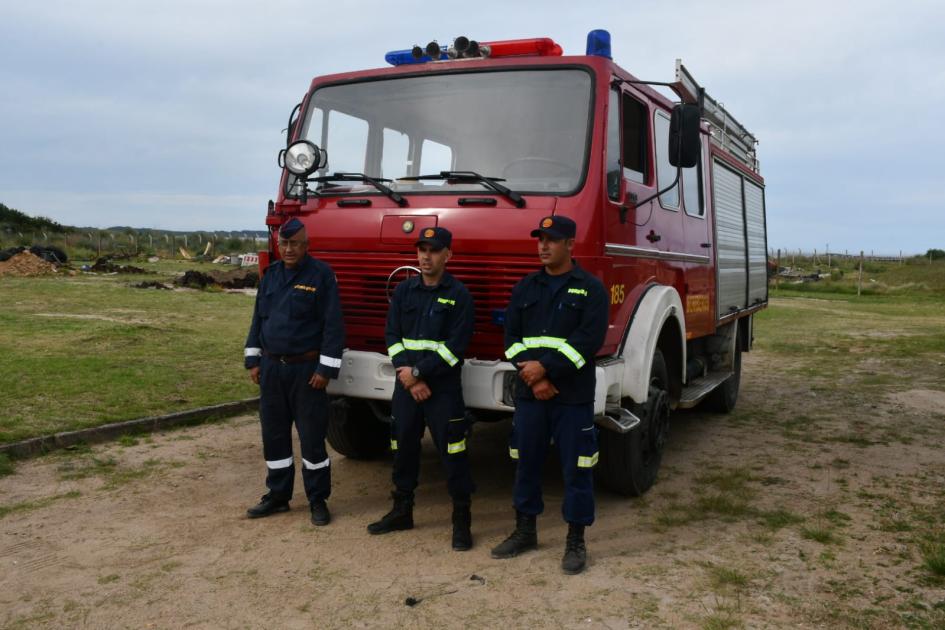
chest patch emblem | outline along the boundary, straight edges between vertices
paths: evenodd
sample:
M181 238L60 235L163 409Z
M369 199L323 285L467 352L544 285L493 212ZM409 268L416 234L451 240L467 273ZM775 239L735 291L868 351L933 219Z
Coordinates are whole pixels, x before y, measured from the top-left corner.
M302 284L297 284L292 287L296 289L309 292L316 292L316 287L314 287Z

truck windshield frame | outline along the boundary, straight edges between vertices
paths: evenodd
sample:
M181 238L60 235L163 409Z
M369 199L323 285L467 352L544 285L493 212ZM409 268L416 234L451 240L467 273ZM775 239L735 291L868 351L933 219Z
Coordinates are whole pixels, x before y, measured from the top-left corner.
M589 67L577 65L557 65L455 70L433 73L387 76L327 84L317 87L308 100L298 139L307 139L328 152L328 165L309 177L309 193L320 197L379 195L379 191L368 183L330 180L334 172L354 171L378 179L391 179L390 189L402 195L496 194L492 188L473 179L417 180L417 175L442 171L474 171L498 178L512 191L527 195L572 196L585 187L594 120L595 76ZM287 171L284 193L287 198L302 197L301 181Z

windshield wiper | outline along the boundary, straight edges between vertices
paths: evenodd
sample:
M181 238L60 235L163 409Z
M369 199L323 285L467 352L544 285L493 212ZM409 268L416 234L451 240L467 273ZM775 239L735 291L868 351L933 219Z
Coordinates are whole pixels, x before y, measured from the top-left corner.
M472 171L440 171L440 174L421 175L413 177L404 177L399 179L406 181L431 180L441 180L446 179L464 181L473 181L481 184L504 196L513 202L515 206L520 208L525 206L525 200L519 193L504 186L497 182L506 181L502 178L488 177Z
M341 173L337 172L332 175L310 178L305 181L309 182L326 183L340 181L353 181L369 183L382 193L403 208L409 204L403 196L387 187L383 182L390 182L390 179L374 178L361 173Z

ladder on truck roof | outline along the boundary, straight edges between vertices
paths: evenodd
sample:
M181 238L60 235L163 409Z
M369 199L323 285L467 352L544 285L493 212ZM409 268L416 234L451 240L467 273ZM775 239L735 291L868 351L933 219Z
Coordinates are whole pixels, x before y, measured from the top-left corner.
M684 103L698 104L702 111L702 116L711 126L711 138L720 146L744 164L754 172L760 172L756 148L758 139L752 134L725 109L723 105L708 95L682 64L681 59L676 59L675 81L669 85Z

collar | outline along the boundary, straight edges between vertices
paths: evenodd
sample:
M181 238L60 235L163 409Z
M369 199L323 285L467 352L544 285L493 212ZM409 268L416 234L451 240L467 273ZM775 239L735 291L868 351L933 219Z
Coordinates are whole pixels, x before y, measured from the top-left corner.
M413 283L411 287L413 289L422 289L432 291L441 288L450 288L452 285L454 280L452 275L448 271L444 271L444 273L437 285L432 286L428 286L423 283L422 274L410 279Z
M577 261L572 258L572 269L561 275L573 277L575 279L580 281L585 279L586 272L580 267ZM543 266L539 271L537 278L543 283L547 283L552 276L545 271L547 270ZM562 276L554 276L558 278Z

